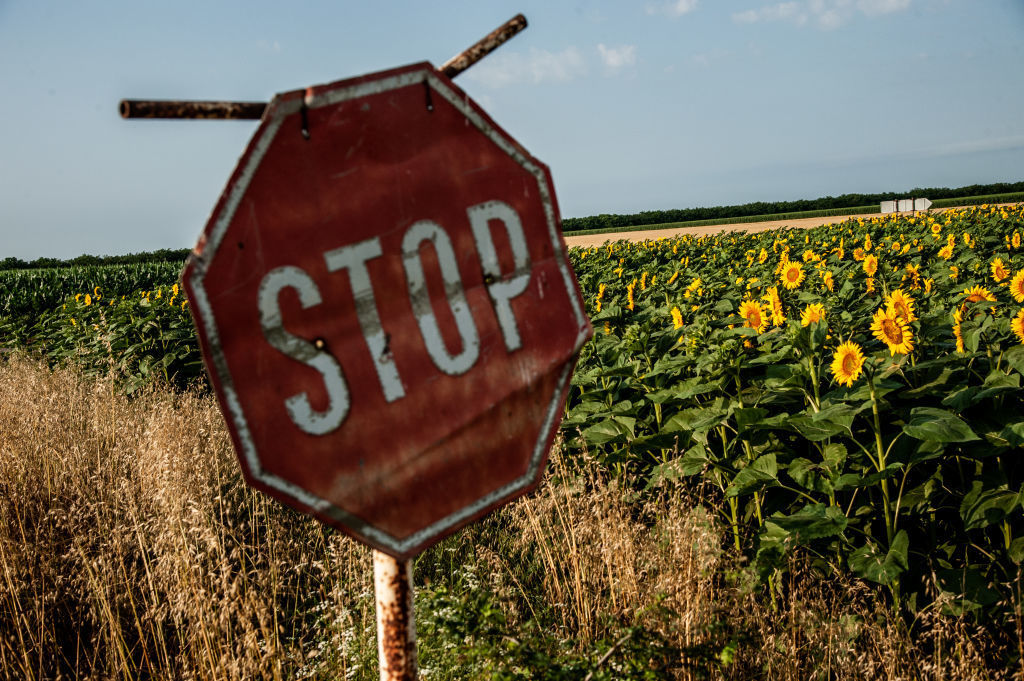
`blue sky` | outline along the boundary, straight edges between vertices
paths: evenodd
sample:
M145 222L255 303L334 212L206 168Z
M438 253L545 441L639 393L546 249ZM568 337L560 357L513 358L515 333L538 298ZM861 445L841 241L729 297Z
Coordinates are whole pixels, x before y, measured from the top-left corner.
M504 128L551 168L564 217L940 186L1024 180L1024 0L675 0L580 2L466 0L457 2L187 2L0 0L0 258L107 254L192 246L255 126L255 122L120 120L115 107L123 97L265 100L280 92L424 60L439 64L518 12L526 14L530 28L456 79Z

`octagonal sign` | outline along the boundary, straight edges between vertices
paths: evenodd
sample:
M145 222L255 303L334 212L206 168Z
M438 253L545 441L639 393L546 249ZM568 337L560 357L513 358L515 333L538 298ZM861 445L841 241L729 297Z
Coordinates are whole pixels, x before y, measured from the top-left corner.
M427 62L274 97L234 172L182 274L208 371L247 480L254 486L398 558L407 558L537 483L558 425L576 355L592 332L565 251L549 170L507 135L468 96Z

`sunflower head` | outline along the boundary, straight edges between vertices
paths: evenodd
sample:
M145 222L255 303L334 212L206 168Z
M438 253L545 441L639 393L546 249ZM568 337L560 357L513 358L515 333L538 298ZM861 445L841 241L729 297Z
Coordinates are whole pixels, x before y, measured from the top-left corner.
M964 294L966 297L967 302L996 302L996 299L994 295L984 287L977 285L965 289Z
M825 311L823 305L820 303L811 303L805 307L801 314L801 326L806 327L813 323L821 321L825 318Z
M680 329L683 325L683 319L682 314L680 310L677 306L674 306L671 311L671 315L673 322L673 329Z
M886 344L892 356L898 352L902 354L909 354L913 349L913 335L906 323L891 310L880 308L873 317L871 331L876 338Z
M1024 343L1024 309L1023 307L1011 321L1011 327L1014 333L1023 345Z
M787 289L791 290L797 288L802 282L805 276L802 266L799 262L789 261L782 268L780 276L783 286Z
M901 289L895 289L886 299L887 308L906 323L914 322L917 319L914 313L914 300Z
M991 274L994 281L998 283L1010 276L1009 273L1001 258L996 258L991 263Z
M865 273L870 277L874 276L878 267L878 260L876 256L872 255L867 255L864 260L862 266Z
M744 320L744 326L750 328L756 329L760 334L767 328L767 321L763 310L758 302L750 300L746 300L741 302L739 310L739 314Z
M833 360L830 368L837 383L850 387L860 376L863 370L864 356L859 345L851 341L847 341L839 346L833 356Z
M1013 277L1009 285L1010 293L1018 303L1024 303L1024 270L1021 270Z

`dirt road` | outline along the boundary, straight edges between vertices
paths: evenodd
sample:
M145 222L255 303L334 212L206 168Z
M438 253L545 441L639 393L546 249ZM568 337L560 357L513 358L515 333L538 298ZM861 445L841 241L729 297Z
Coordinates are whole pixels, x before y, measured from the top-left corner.
M810 218L757 222L674 228L576 236L565 236L567 246L572 247L576 246L585 247L597 246L609 241L624 239L634 241L672 237L683 234L688 234L696 236L712 234L725 231L744 231L753 233L782 227L809 228L846 221L850 219L878 217L878 213L867 214ZM960 208L951 208L934 211L955 210ZM994 204L998 205L1018 205L1016 204Z

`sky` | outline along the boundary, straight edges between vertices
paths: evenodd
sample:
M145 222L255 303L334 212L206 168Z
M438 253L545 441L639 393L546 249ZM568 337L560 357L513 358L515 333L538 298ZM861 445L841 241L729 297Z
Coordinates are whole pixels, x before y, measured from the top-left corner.
M1024 0L674 0L579 2L546 0L421 2L296 1L190 2L0 0L0 259L114 254L193 246L257 122L121 120L116 109L121 98L269 100L274 94L426 60L439 65L520 11L530 27L455 80L509 133L551 168L563 217L913 189L1024 180Z

